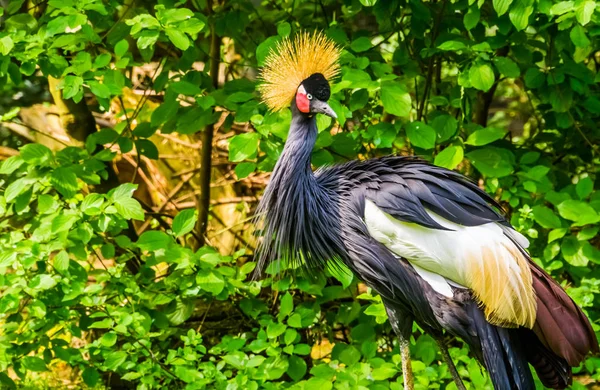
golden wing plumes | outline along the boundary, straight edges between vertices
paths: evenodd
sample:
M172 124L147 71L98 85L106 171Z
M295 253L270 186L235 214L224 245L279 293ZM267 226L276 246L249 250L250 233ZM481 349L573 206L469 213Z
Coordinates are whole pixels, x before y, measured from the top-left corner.
M300 83L314 73L321 73L328 81L337 76L340 70L338 62L341 50L333 41L320 32L309 33L305 32L296 35L293 41L286 37L278 43L275 50L271 50L265 61L260 77L261 83L258 87L264 103L273 111L278 111L289 106L294 97Z

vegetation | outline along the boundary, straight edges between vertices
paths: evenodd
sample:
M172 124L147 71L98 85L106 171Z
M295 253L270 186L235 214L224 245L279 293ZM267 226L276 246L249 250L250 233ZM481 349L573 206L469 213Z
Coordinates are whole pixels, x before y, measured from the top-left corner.
M378 0L337 1L253 0L0 0L0 259L0 387L248 389L402 389L398 347L379 297L347 273L334 270L316 280L286 273L255 281L251 216L285 141L291 113L268 113L256 91L256 73L267 53L282 38L303 29L321 29L344 48L341 75L333 87L331 104L339 118L318 117L319 135L313 158L314 166L390 154L416 154L439 165L468 174L504 205L515 227L530 239L533 259L559 280L600 331L600 129L600 18L595 0ZM412 352L418 389L455 388L433 340L415 326ZM462 342L453 340L451 354L470 388L490 388L490 381ZM600 379L600 357L589 357L576 372L575 390Z

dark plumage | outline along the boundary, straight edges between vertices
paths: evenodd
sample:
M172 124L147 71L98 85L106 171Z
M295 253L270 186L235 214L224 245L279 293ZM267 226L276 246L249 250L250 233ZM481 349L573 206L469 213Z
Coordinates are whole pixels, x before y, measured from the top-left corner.
M259 249L259 269L263 269L268 262L278 258L305 263L309 272L319 272L327 261L342 262L383 297L394 331L405 338L409 338L413 319L437 338L445 331L462 338L469 344L474 354L488 370L497 389L534 389L533 380L527 363L531 363L546 386L562 389L571 382L571 366L578 365L589 351L598 352L598 343L589 323L581 311L559 286L542 270L529 260L538 302L537 319L532 330L525 328L504 328L490 324L470 290L453 286L452 298L437 293L415 270L410 263L398 257L369 234L365 221L365 201L370 200L379 208L400 221L411 222L431 229L448 230L429 215L427 209L452 222L465 226L477 226L492 222L510 226L491 197L463 176L455 172L433 166L415 157L387 157L363 161L353 161L312 172L310 158L317 135L314 113L302 114L292 101L293 118L288 138L258 210L263 226L263 239ZM314 79L304 85L307 93L312 93ZM514 238L509 237L528 259L528 255Z

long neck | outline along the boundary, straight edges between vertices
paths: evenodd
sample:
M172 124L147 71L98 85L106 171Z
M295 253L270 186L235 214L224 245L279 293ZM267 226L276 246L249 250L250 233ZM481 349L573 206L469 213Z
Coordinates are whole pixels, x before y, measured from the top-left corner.
M317 138L317 131L315 117L308 117L302 114L294 107L292 110L292 119L288 136L282 153L274 170L271 180L270 185L290 185L299 181L309 180L313 185L314 179L311 167L311 154Z
M327 191L319 185L311 169L311 153L317 137L316 119L307 117L293 109L292 121L286 143L257 211L258 225L262 225L263 239L257 249L259 256L259 271L269 261L279 258L285 261L297 262L304 261L312 267L322 267L326 259L334 257L340 251L341 243L330 237L340 230L337 224L337 203Z

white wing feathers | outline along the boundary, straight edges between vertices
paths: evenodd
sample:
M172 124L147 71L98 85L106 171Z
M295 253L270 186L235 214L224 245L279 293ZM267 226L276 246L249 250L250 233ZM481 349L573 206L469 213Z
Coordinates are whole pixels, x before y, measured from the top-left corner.
M404 222L395 219L378 208L373 202L366 200L365 211L365 222L370 234L394 253L410 262L422 278L441 294L452 297L449 281L453 282L471 289L476 297L485 308L486 318L493 324L505 326L526 326L531 328L535 322L536 300L532 285L532 278L527 259L511 239L524 248L528 246L527 239L514 230L497 223L490 223L478 226L462 226L447 220L429 211L430 215L437 223L451 230L430 229L414 223Z

